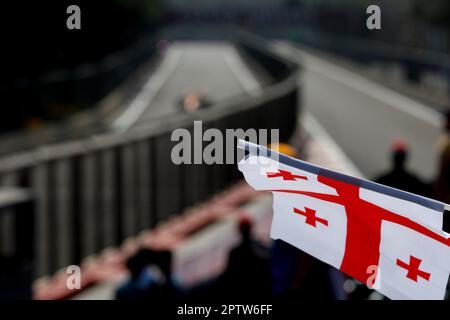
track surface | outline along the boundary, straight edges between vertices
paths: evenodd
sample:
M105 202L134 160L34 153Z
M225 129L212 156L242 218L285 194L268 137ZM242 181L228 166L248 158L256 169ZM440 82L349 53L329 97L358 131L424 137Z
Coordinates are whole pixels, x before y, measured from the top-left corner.
M441 131L442 116L430 107L392 91L328 61L323 60L293 46L281 43L275 46L279 52L297 60L303 64L304 68L303 81L304 85L303 96L303 106L322 126L337 143L366 177L370 179L389 167L389 149L393 140L401 139L407 142L410 147L411 153L409 167L423 178L428 180L433 179L437 161L435 145Z
M253 78L252 72L247 67L234 47L230 44L219 42L176 42L170 46L158 69L149 79L141 91L134 99L127 110L116 120L117 127L127 128L141 124L154 119L181 112L180 100L185 93L196 91L208 98L212 103L239 95L248 95L250 89L245 81L240 79Z

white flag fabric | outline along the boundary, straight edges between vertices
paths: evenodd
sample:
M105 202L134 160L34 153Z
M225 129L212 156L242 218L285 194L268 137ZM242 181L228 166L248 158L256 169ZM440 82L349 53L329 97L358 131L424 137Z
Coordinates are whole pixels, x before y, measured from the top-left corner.
M246 180L253 188L272 192L274 215L270 236L275 239L281 239L342 271L392 299L443 299L450 273L450 235L442 230L443 224L444 203L361 179L342 174L301 161L240 139L239 147L245 149L247 154L239 163L239 170L243 173Z

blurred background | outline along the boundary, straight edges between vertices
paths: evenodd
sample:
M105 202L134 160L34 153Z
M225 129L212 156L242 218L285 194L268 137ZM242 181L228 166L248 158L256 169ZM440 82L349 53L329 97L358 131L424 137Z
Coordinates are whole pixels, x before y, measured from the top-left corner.
M30 1L4 3L1 15L1 28L4 45L2 52L2 95L9 117L3 119L1 125L2 133L24 128L38 127L45 121L59 120L78 111L90 108L122 82L134 70L148 59L157 31L168 25L186 24L229 25L243 27L266 37L287 39L342 55L379 68L390 68L393 73L407 64L417 62L429 65L426 70L412 67L406 70L406 79L426 86L435 94L448 92L446 61L445 56L449 49L449 11L447 1L400 0L395 2L377 1L382 13L382 30L375 32L365 28L366 8L374 1L303 1L287 0L241 1L235 4L218 1L166 1L160 0L138 1L116 1L88 2L44 1L38 4ZM76 32L65 28L67 18L66 9L70 4L78 4L82 10L82 29Z
M450 3L445 0L366 0L243 0L234 2L218 0L132 0L62 1L5 1L0 9L0 92L3 115L0 120L0 298L67 299L158 299L166 301L207 301L212 298L249 297L289 297L307 299L383 299L383 297L294 248L269 240L271 208L270 195L255 192L242 182L236 165L175 165L170 158L172 148L171 131L183 127L193 133L193 120L201 120L206 128L280 129L281 148L292 156L449 203L450 199L450 97ZM369 30L366 25L368 5L378 5L381 10L381 30ZM81 10L81 30L69 30L66 26L68 6L76 4ZM81 288L68 288L66 266L81 265Z

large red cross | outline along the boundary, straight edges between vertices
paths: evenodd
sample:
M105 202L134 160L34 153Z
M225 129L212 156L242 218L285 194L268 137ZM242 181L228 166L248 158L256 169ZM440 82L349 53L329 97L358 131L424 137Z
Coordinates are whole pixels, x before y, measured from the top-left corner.
M422 270L419 269L422 260L414 256L410 255L410 259L409 264L399 259L397 259L396 264L401 267L407 270L408 271L406 277L416 282L417 282L419 276L427 281L429 281L431 274Z
M321 176L318 176L318 181L336 190L337 195L324 194L313 192L293 190L268 190L274 192L279 192L306 195L317 199L342 205L345 209L347 220L346 245L344 257L341 265L340 270L365 284L370 275L367 271L369 266L378 266L380 253L379 249L381 237L381 224L383 220L395 223L411 229L445 245L450 246L450 238L447 239L416 222L405 217L392 212L359 198L359 187L357 186L338 181ZM364 223L361 223L363 217Z
M275 178L280 177L284 180L293 181L297 181L297 179L306 180L307 180L307 176L295 175L288 171L282 170L278 170L278 172L267 172L267 177L270 178Z
M305 207L305 211L302 211L296 208L293 209L294 212L298 214L302 215L306 217L305 223L314 227L318 226L316 225L317 222L322 224L326 226L328 226L328 221L325 219L316 216L316 210L310 209L312 208Z

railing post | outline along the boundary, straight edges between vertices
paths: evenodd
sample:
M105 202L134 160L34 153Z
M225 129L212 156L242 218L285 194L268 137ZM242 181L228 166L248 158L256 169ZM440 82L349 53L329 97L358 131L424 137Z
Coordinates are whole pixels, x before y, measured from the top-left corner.
M114 151L110 149L102 150L100 156L101 183L100 205L102 212L102 220L101 225L103 229L102 235L102 242L105 247L116 245L117 231L117 225L119 222L117 218L117 212L119 209L116 205L115 197L116 195L115 191L117 188L117 178L115 174L115 162Z
M95 175L97 170L94 156L90 152L82 157L81 184L81 210L80 214L82 218L81 223L81 231L80 229L82 243L81 248L83 258L96 252L96 234L97 230L96 219L96 205L95 205L98 194L95 185L96 177Z
M137 191L139 194L139 202L138 227L139 231L151 227L151 212L152 214L151 205L152 198L151 189L151 180L152 178L151 173L150 162L151 156L150 143L146 140L138 142L137 149L136 168L138 168L137 181Z
M55 192L55 220L53 223L56 229L56 263L58 269L73 263L73 234L78 232L81 230L74 230L72 225L73 205L73 195L72 191L73 187L72 170L71 162L67 159L62 159L57 161L55 168L55 181L56 185Z

